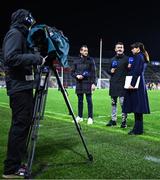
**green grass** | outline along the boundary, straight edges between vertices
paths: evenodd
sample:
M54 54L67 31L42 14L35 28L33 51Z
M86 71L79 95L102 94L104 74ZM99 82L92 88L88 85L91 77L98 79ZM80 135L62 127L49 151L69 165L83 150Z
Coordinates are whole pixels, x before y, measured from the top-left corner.
M33 169L33 177L40 179L160 179L160 114L160 91L148 91L151 111L151 115L144 115L144 134L139 136L130 136L126 133L132 128L134 123L133 114L128 114L128 128L124 129L120 129L121 118L120 107L118 107L118 126L113 128L104 126L109 119L110 121L111 105L111 101L107 90L96 90L93 95L94 113L94 125L87 125L87 110L86 101L84 98L84 115L85 121L81 123L82 133L88 149L94 158L93 163L89 161L85 150L72 119L68 114L68 110L63 98L61 92L55 89L49 89L46 106L45 117L40 126L38 140L36 146L36 151L32 171ZM6 147L11 115L10 109L8 103L8 98L4 89L0 89L0 175L3 171L3 163L6 153ZM75 115L77 115L77 97L73 89L68 89L69 96L68 97L73 108Z

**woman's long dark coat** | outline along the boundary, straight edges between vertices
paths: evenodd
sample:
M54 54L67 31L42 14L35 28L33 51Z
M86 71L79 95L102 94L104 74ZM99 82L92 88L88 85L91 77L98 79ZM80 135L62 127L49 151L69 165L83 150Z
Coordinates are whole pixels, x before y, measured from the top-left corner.
M149 105L147 92L145 83L144 74L147 64L144 59L144 55L142 53L138 53L138 54L134 56L134 62L129 73L129 75L133 76L133 78L131 82L131 85L134 87L136 83L138 76L140 76L140 83L138 89L127 89L125 93L124 101L123 106L123 112L126 113L132 113L130 112L136 113L140 113L149 114L150 112L150 110Z

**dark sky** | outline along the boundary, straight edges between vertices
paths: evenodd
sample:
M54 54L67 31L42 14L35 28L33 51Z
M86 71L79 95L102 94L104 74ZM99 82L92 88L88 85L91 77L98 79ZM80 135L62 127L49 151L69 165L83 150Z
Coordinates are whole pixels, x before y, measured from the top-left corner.
M136 41L140 41L144 43L150 55L152 60L160 60L160 12L159 8L158 1L145 1L141 0L137 1L113 0L94 0L95 2L84 0L86 1L80 0L82 1L76 0L72 1L68 0L59 1L51 0L40 0L44 2L36 0L29 1L25 0L17 1L19 0L10 0L5 6L1 6L1 14L0 18L1 26L1 33L0 38L1 43L4 35L8 29L10 23L10 19L11 13L19 8L29 9L32 13L39 23L44 23L51 26L54 26L63 31L65 35L69 38L70 44L70 55L77 55L79 52L79 47L83 44L87 44L90 50L90 55L95 56L99 56L99 42L101 37L103 41L103 57L107 57L112 55L114 47L114 45L117 41L121 41L125 43L126 54L130 52L130 44Z

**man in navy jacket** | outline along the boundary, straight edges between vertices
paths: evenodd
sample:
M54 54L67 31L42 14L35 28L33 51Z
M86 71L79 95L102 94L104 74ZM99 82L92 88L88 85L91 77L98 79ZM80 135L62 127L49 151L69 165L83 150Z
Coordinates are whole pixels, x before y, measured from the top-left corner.
M78 97L78 117L76 118L77 122L79 122L83 121L83 98L85 93L88 107L88 119L87 123L90 124L94 123L93 122L93 112L92 95L92 91L94 91L96 86L96 68L95 63L93 58L88 55L88 48L86 45L82 45L80 49L80 55L78 59L73 64L72 75L76 80L76 93Z

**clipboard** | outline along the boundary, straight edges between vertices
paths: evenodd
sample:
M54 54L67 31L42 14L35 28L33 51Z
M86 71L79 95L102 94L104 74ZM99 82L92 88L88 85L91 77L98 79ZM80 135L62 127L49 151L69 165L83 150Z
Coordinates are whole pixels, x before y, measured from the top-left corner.
M125 87L125 89L129 89L129 87L131 83L133 76L126 76L125 81L124 89ZM138 76L138 78L134 88L137 89L138 89L140 81L140 76Z

